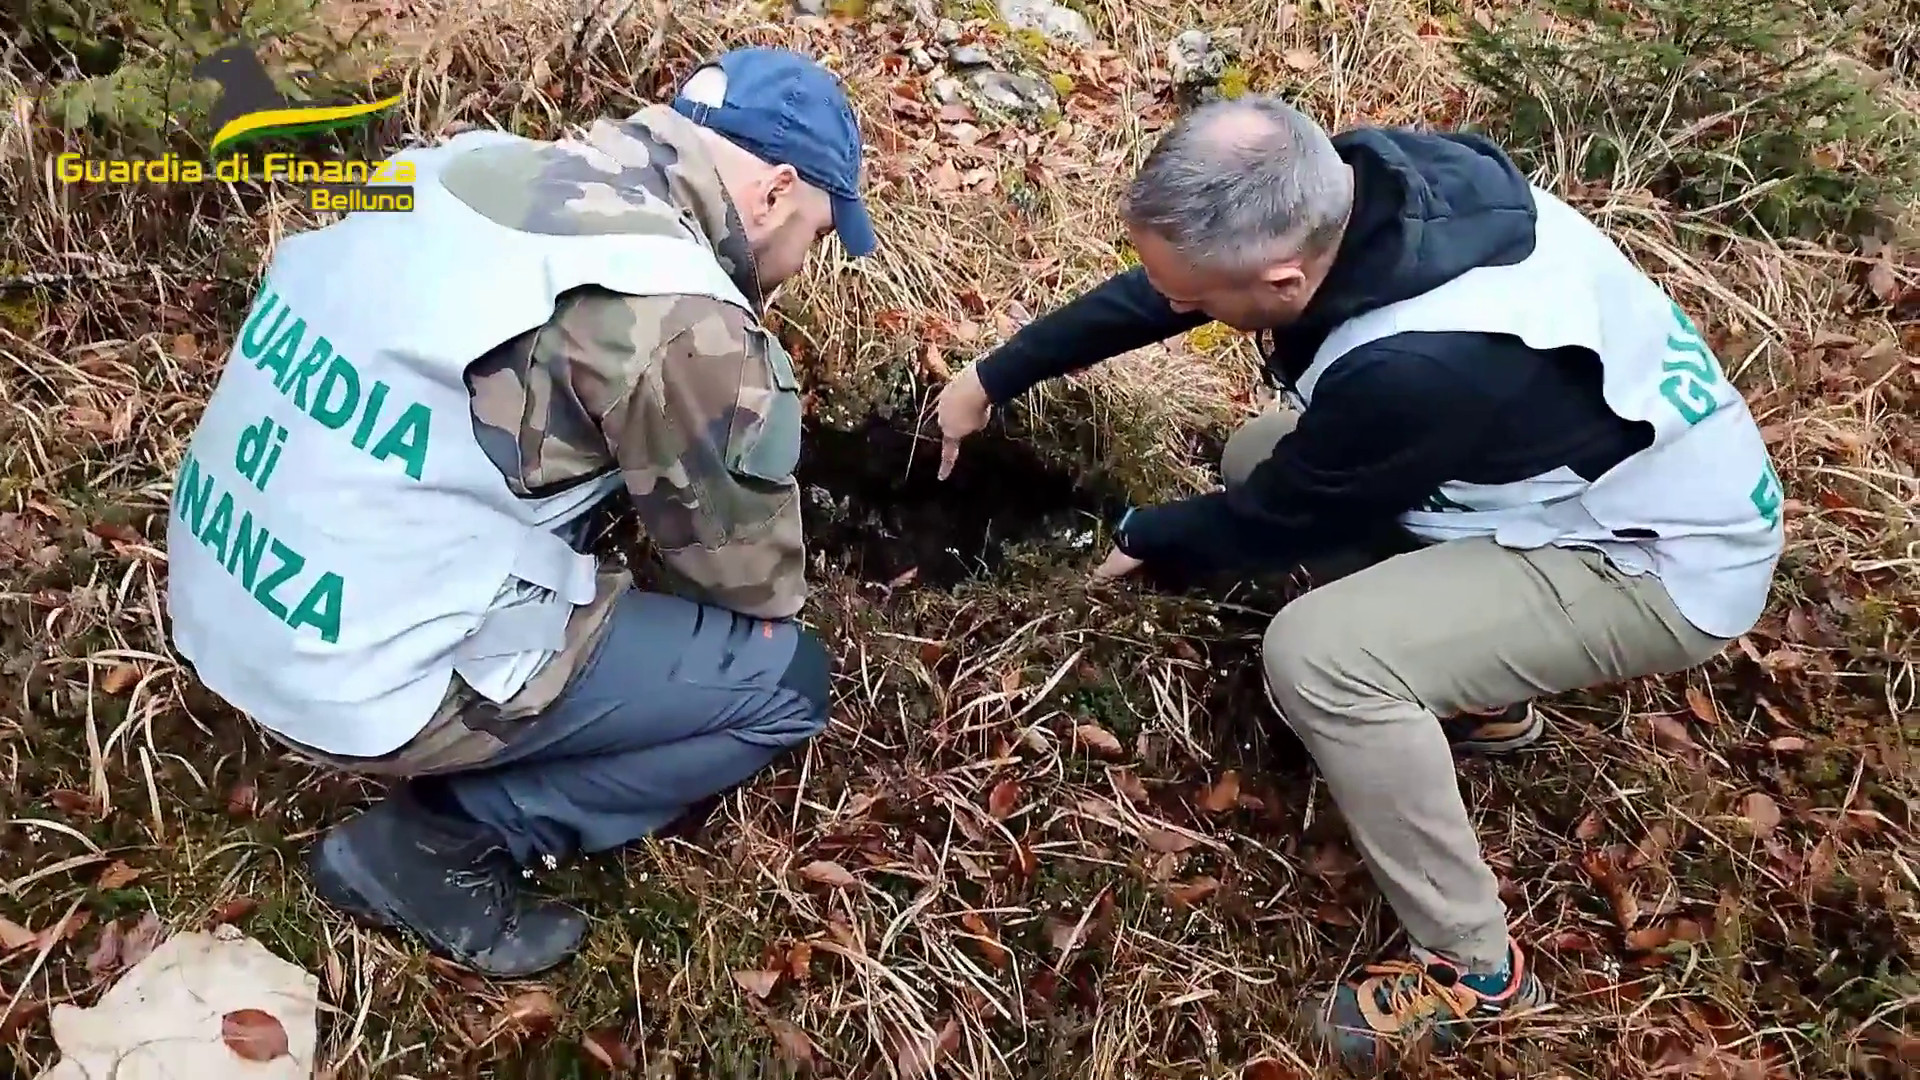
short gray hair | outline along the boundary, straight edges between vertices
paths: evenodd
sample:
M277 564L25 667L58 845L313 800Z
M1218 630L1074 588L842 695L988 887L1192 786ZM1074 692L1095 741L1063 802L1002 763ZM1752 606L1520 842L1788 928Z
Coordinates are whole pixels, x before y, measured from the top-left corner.
M1209 103L1182 117L1152 148L1126 193L1125 219L1130 225L1156 234L1196 265L1251 269L1267 260L1317 254L1337 242L1352 207L1352 176L1324 130L1313 120L1277 97L1260 95Z

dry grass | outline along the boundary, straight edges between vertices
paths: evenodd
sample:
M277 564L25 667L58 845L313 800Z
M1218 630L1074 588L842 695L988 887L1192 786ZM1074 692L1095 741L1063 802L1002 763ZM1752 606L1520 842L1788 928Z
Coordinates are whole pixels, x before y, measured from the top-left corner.
M163 520L172 469L245 305L252 268L306 213L273 192L85 193L53 183L44 163L55 142L23 104L0 131L0 183L11 198L0 273L60 278L0 295L0 689L0 914L38 937L0 945L0 1049L23 1076L49 1063L48 1004L90 1000L112 975L98 942L149 909L174 927L230 919L322 977L324 1057L334 1077L576 1076L609 1059L644 1076L777 1076L801 1058L823 1075L1011 1077L1309 1077L1314 1064L1284 1019L1308 988L1384 943L1392 925L1299 749L1272 734L1249 661L1266 599L1233 594L1222 604L1083 586L1083 564L1042 548L957 591L881 590L826 572L810 617L841 650L833 726L800 757L731 797L703 829L545 876L598 915L585 957L547 980L492 985L323 912L300 880L305 843L374 789L284 758L191 680L165 642ZM1518 760L1463 765L1463 779L1516 922L1557 994L1554 1010L1421 1076L1899 1076L1920 1064L1920 891L1914 747L1920 736L1920 404L1912 314L1873 303L1857 257L1716 235L1704 219L1675 218L1624 175L1606 190L1568 190L1698 314L1765 426L1789 493L1790 555L1765 622L1704 672L1550 702L1551 740ZM1256 88L1269 76L1331 124L1461 122L1472 103L1415 3L1087 5L1116 54L1036 57L1076 81L1062 124L1044 133L986 125L976 141L895 92L920 84L895 55L906 16L828 23L769 21L759 7L616 3L578 11L553 0L413 6L394 28L413 132L431 137L461 122L546 132L561 122L626 111L673 83L699 55L746 41L785 41L827 57L851 81L869 137L883 255L859 264L823 257L778 302L823 418L922 408L936 373L1123 264L1113 199L1162 121L1165 42L1189 24L1247 26ZM1245 345L1196 334L1037 393L1018 418L1054 459L1109 469L1141 495L1204 485L1210 464L1190 451L1254 407Z

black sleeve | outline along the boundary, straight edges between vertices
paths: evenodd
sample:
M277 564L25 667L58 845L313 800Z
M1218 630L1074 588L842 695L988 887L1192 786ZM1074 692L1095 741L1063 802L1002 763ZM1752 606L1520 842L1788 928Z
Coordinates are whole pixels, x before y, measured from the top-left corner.
M978 375L993 404L1002 405L1042 381L1078 371L1137 348L1156 343L1211 321L1201 313L1176 313L1165 298L1150 285L1143 269L1138 266L1115 276L1066 305L1028 324L979 364Z
M1233 489L1133 511L1120 527L1116 542L1129 556L1201 573L1287 565L1372 534L1458 476L1475 455L1510 394L1507 386L1471 369L1483 357L1484 335L1424 335L1417 352L1397 338L1350 352L1316 387L1311 404L1294 431L1277 443L1271 456Z

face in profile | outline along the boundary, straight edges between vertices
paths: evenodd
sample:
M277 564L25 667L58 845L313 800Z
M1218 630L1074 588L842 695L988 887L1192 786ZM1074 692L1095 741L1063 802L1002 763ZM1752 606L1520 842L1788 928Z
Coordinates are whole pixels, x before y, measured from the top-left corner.
M831 201L826 194L801 180L791 166L781 165L767 168L736 201L763 290L772 290L801 271L812 248L833 230Z
M1286 326L1299 318L1310 296L1305 274L1298 260L1273 262L1248 271L1197 265L1158 233L1132 226L1128 232L1150 283L1180 312L1199 312L1214 320L1246 333Z

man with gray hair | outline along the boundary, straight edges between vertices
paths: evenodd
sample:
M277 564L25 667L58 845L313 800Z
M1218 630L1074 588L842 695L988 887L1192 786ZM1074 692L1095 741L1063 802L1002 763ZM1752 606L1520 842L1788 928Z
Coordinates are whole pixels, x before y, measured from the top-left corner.
M1097 577L1117 578L1147 563L1182 571L1246 573L1339 561L1358 567L1283 607L1264 634L1263 663L1271 702L1313 755L1373 876L1408 934L1410 955L1365 967L1312 1003L1311 1018L1324 1042L1351 1067L1379 1066L1400 1050L1456 1047L1476 1026L1543 1003L1545 994L1516 942L1454 776L1450 750L1502 752L1528 745L1542 731L1532 698L1700 665L1758 621L1782 548L1782 493L1756 425L1693 322L1593 224L1524 177L1498 147L1474 135L1359 128L1334 137L1277 98L1256 97L1209 105L1180 120L1149 154L1130 189L1124 219L1141 264L1037 322L955 378L938 400L945 471L992 410L1038 383L1214 320L1260 335L1265 373L1293 408L1248 421L1225 447L1222 490L1127 513Z

